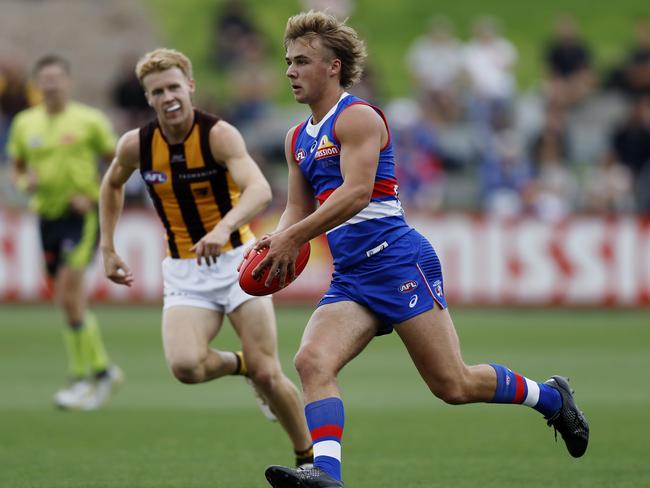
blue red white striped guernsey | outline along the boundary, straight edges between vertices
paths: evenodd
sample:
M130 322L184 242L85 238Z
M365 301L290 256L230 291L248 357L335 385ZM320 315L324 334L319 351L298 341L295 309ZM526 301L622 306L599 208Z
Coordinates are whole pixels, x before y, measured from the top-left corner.
M382 111L363 100L344 92L339 100L318 124L313 124L311 117L294 129L292 140L293 159L311 185L317 200L322 204L343 182L340 166L340 143L336 136L335 126L339 115L351 105L360 104L371 106L383 119L388 131L388 141L380 151L374 189L369 205L347 221L326 233L336 269L347 268L379 252L403 235L411 230L404 218L404 213L398 197L398 185L395 175L395 164L389 127Z

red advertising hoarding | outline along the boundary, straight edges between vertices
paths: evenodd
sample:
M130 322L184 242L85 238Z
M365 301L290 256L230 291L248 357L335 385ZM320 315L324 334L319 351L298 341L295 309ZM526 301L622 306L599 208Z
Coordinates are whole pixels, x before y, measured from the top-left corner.
M650 304L650 220L634 217L577 216L555 225L528 218L505 220L465 214L453 214L435 217L408 213L408 221L433 242L442 262L448 301L455 305L512 305L637 306ZM116 246L134 272L135 282L132 288L116 286L104 278L99 260L88 270L88 285L93 300L116 302L159 301L162 293L160 262L165 254L163 231L155 215L148 211L128 211L122 216L116 234ZM49 291L43 276L36 218L27 214L0 210L0 301L38 301L48 298ZM303 300L316 301L327 287L331 274L331 263L326 242L323 238L312 241L312 255L307 268L297 281L277 296L278 300ZM270 214L259 220L254 227L258 233L272 229L277 221L278 214Z

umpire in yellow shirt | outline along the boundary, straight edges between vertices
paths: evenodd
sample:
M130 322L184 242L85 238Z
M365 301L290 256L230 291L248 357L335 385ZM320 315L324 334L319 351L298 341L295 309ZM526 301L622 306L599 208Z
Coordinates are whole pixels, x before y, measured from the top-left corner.
M97 203L99 188L98 164L101 158L111 159L114 150L116 137L108 120L100 111L70 100L71 77L69 61L57 55L49 55L38 60L33 71L34 80L43 97L42 103L19 113L14 119L9 133L8 152L13 164L13 181L17 188L31 195L31 208L39 215L40 236L48 274L54 281L56 298L62 309L68 325L64 331L69 367L70 383L55 394L54 401L59 408L94 410L105 404L122 379L122 374L118 367L110 363L103 344L96 319L86 309L86 292L84 286L84 271L93 258L98 239Z

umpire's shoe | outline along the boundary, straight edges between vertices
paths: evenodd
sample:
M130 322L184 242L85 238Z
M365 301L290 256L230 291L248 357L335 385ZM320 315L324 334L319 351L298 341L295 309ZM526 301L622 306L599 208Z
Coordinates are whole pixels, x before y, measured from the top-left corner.
M265 475L270 484L274 488L337 488L345 486L342 482L335 479L319 468L313 467L306 469L301 468L293 469L282 466L270 466L265 470Z
M556 438L559 431L564 440L569 453L576 458L581 457L587 449L589 437L589 426L585 417L576 404L567 378L560 376L554 376L544 383L555 389L560 393L562 400L562 406L556 414L549 418L547 424L554 427Z

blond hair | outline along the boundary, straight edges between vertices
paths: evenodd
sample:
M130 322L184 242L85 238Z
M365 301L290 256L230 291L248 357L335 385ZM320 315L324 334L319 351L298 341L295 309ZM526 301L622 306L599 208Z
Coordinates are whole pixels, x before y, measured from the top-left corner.
M169 69L176 68L180 69L188 79L192 79L192 64L188 57L182 53L173 49L163 48L159 48L144 55L138 62L135 69L136 74L141 84L143 83L143 79L149 74L162 71Z
M284 36L284 47L287 48L289 43L299 39L303 39L309 42L315 39L320 39L322 45L333 53L333 59L341 60L341 68L340 83L342 87L348 88L359 81L363 72L363 65L367 56L365 43L359 37L355 30L333 16L323 12L310 11L298 14L289 18L287 24Z

